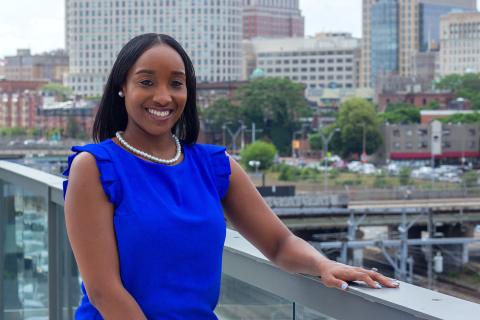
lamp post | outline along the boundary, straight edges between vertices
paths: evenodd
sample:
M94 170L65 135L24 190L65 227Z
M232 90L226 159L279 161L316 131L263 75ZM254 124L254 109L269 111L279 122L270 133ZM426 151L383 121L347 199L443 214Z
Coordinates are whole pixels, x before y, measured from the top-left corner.
M323 148L323 156L324 162L323 160L324 166L324 192L326 193L328 189L328 181L327 172L326 167L327 169L327 164L326 160L328 152L328 145L336 132L339 132L340 130L339 128L335 128L334 130L330 132L330 133L327 138L324 135L320 130L319 133L322 140Z

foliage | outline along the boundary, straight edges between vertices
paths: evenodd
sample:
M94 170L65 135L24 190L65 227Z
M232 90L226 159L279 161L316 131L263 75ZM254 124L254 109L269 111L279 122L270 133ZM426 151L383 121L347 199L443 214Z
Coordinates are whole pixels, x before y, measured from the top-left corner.
M237 124L241 117L241 113L239 107L234 105L228 100L224 98L220 98L212 103L209 107L201 109L201 116L205 121L209 129L213 131L218 132L222 130L222 126L227 123L232 123Z
M411 169L405 167L401 169L399 173L399 181L400 185L409 185L411 184L411 180L410 175L411 177Z
M352 98L345 101L340 107L338 118L335 124L340 130L340 135L335 135L332 140L332 150L346 157L355 153L362 154L363 138L363 134L365 131L366 151L369 154L374 153L382 143L381 135L379 131L379 124L374 105L366 100L359 98Z
M443 118L439 119L440 122L447 123L476 123L480 122L480 113L478 112L473 112L475 113L467 114L459 114L461 113L454 114L445 118Z
M68 117L67 122L66 130L65 131L65 135L70 138L83 139L84 139L88 138L87 134L86 134L78 124L78 123L74 117Z
M72 94L72 89L69 87L56 83L48 83L41 88L41 90L45 92L53 95L60 98L63 101L67 101Z
M374 178L373 186L376 188L385 188L389 186L391 186L390 185L387 180L387 176L385 172L385 171L382 170L379 174L375 175L375 180Z
M386 112L378 115L381 122L395 123L402 124L407 124L420 123L421 118L420 115L420 109L414 106L407 105L397 108L389 109L391 110Z
M473 109L480 110L480 74L473 73L469 73L464 75L454 74L446 76L436 83L435 86L438 89L450 90L455 93L456 97L467 98L471 103Z
M25 128L17 127L9 127L5 128L0 128L0 136L10 137L19 136L24 136L27 134L27 130Z
M465 187L473 187L477 186L478 182L478 176L477 172L473 171L471 171L464 173L464 175L462 177L462 181Z
M255 160L260 161L260 165L259 169L264 170L269 168L272 166L274 158L277 153L277 150L273 144L263 141L259 140L251 144L250 144L243 149L240 154L242 165L249 170L254 171L255 169L248 164L250 160Z
M291 154L291 141L293 134L300 127L298 122L300 117L309 116L311 112L304 97L304 88L302 84L296 83L290 80L281 78L260 78L251 81L237 90L237 98L240 102L241 110L245 123L250 123L255 122L258 128L263 130L261 135L265 138L273 142L281 154Z

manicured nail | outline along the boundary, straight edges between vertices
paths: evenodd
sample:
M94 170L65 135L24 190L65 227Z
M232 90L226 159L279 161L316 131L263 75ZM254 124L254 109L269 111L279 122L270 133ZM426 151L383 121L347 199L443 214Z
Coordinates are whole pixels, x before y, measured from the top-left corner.
M343 290L346 290L348 288L348 284L344 282L343 282L341 286L342 291Z
M393 284L391 285L398 286L401 284L399 282L395 280L395 281L390 282Z
M376 283L375 286L377 289L381 289L383 287L378 283Z

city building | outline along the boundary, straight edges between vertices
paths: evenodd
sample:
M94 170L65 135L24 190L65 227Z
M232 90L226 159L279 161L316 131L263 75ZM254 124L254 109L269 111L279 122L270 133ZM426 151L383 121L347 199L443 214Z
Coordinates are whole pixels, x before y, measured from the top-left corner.
M66 0L66 47L70 57L70 75L67 81L77 95L101 95L109 71L121 47L129 40L137 35L150 32L169 34L181 43L192 59L199 82L239 81L242 74L242 18L243 0L201 1L182 0L170 1L125 0L119 1L86 0L82 1Z
M197 83L197 103L199 108L205 108L209 107L212 103L221 98L224 98L233 101L235 98L235 93L238 88L247 83L246 81L237 81L233 82L206 83Z
M5 77L5 61L4 59L0 59L0 79L4 79Z
M313 89L306 89L306 98L311 102L315 103L316 107L320 109L326 109L334 111L337 110L344 101L350 98L357 97L370 101L374 101L374 90L366 88L362 88L342 89L320 88Z
M439 62L439 76L454 74L476 73L480 72L480 13L451 13L441 18L441 42Z
M0 127L7 128L11 128L15 127L22 128L34 128L37 124L37 107L41 102L41 95L37 92L26 90L22 92L18 92L0 93Z
M68 73L69 61L68 56L64 50L56 50L40 54L32 55L30 49L18 49L16 56L5 56L5 78L11 80L46 80L50 82L62 83Z
M51 97L45 97L42 104L37 107L38 119L37 128L45 129L59 128L64 130L64 132L68 131L68 126L72 125L72 122L75 122L78 128L78 133L82 133L88 137L92 131L93 123L99 105L94 101L85 100L58 102Z
M422 74L415 66L415 61L417 53L437 50L440 39L440 17L450 12L467 11L476 11L476 0L363 0L362 17L363 32L362 45L362 56L359 74L360 87L376 87L377 77L383 73L396 73L404 77L416 77Z
M477 163L480 156L480 124L443 124L437 121L428 123L403 125L399 124L384 124L381 128L384 144L376 154L381 162L387 162L391 160L422 160L429 164L433 156L436 162L451 163L470 162ZM438 126L441 133L438 137L434 134L434 123ZM432 144L435 151L435 144L438 144L439 150L432 152Z
M31 91L36 91L48 83L48 81L42 80L14 80L0 79L0 93L15 93L22 92L26 90Z
M286 37L304 37L304 18L301 13L299 6L299 0L284 0L280 1L274 0L244 0L243 15L243 39L251 39L257 37L271 38Z
M434 106L441 109L445 109L449 107L451 102L455 99L455 94L448 92L395 92L391 93L381 93L378 97L378 111L383 112L386 110L387 106L391 104L404 103L416 106L420 108L426 108L424 107Z
M253 39L244 41L245 57L254 61L244 61L244 75L251 75L256 68L262 69L266 77L278 77L287 78L293 81L305 84L309 88L355 88L357 84L357 61L360 55L360 40L352 37L349 33L319 33L315 37L305 38Z

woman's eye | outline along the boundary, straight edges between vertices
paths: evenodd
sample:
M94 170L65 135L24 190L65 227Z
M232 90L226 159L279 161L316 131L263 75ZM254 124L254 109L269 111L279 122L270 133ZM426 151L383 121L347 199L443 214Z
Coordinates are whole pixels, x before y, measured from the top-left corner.
M183 86L183 82L179 81L173 81L172 84L172 86L176 87L180 87Z
M154 83L150 80L143 80L139 82L142 86L152 86L153 84Z

